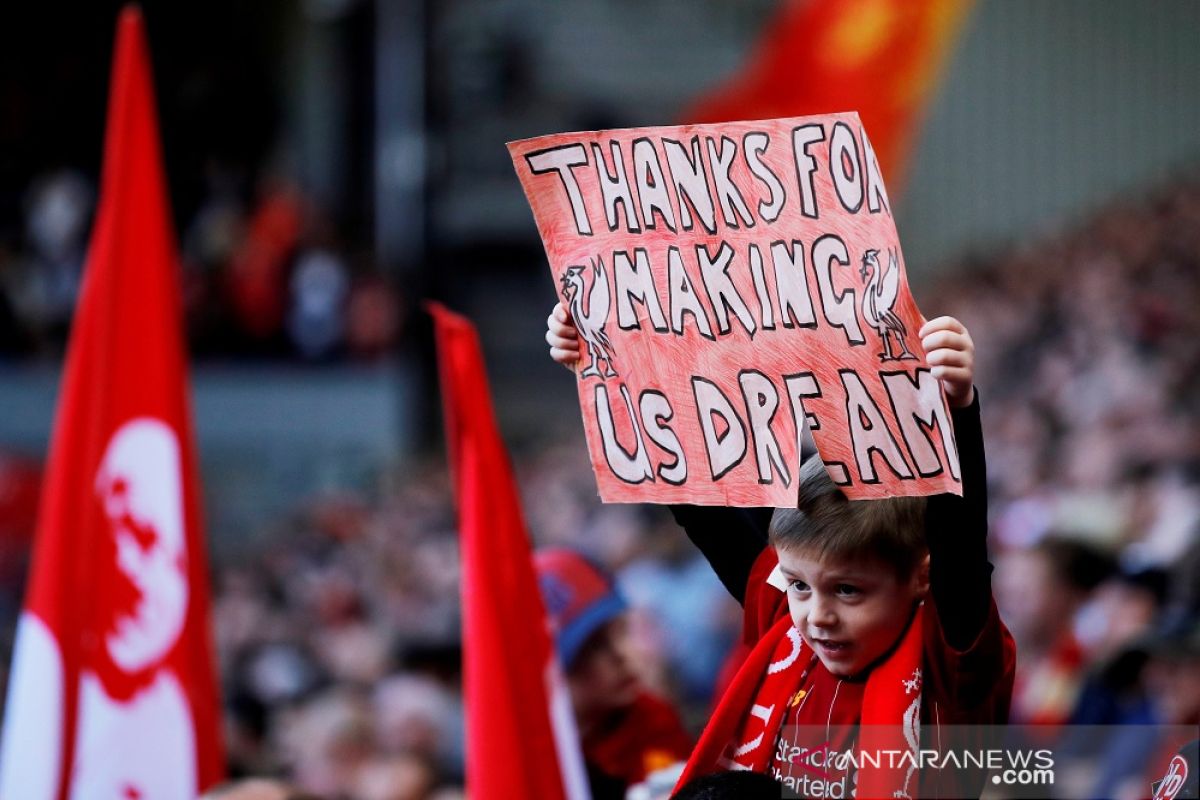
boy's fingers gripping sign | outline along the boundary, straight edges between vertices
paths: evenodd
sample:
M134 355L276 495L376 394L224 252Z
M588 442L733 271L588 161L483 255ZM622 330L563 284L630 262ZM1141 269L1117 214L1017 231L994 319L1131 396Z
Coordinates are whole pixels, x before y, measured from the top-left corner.
M963 324L954 317L942 316L928 322L920 330L921 341L934 376L941 380L950 404L958 408L969 406L973 401L974 344L969 332Z
M547 318L547 330L545 338L550 347L550 354L552 359L566 367L572 368L579 357L579 350L578 333L568 313L561 303L557 303Z

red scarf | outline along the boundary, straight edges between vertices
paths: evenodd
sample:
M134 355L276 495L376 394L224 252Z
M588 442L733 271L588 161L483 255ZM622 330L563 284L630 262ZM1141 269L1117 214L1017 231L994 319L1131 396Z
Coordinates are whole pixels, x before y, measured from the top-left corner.
M752 650L718 704L678 782L677 789L696 777L723 770L748 770L767 773L790 698L796 691L804 670L813 654L787 615L771 627ZM924 608L919 606L898 647L868 675L863 702L859 751L873 754L882 751L910 752L915 760L918 754L919 740ZM917 790L915 761L895 761L891 767L885 755L877 766L860 759L856 795L857 800L912 798Z

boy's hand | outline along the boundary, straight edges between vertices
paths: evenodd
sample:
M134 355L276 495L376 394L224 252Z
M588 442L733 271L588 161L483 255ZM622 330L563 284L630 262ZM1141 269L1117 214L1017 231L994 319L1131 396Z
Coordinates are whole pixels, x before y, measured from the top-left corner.
M550 355L552 359L569 369L574 369L576 363L580 357L580 348L577 329L569 313L560 301L554 307L547 319L547 332L545 338L550 347Z
M965 408L974 401L973 375L974 371L974 344L966 327L958 319L948 316L942 316L928 322L921 328L919 335L934 376L940 379L951 408Z

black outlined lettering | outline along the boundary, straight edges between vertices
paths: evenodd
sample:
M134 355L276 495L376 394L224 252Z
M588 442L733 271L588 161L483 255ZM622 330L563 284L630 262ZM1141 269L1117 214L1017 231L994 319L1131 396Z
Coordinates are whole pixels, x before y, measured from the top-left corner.
M674 412L666 396L662 392L647 389L640 394L639 403L643 427L652 442L675 458L672 462L659 464L657 474L662 480L673 485L681 485L687 481L687 463L683 448L677 436L671 427L665 424L673 420Z
M819 297L825 319L829 324L842 328L850 344L856 346L865 344L865 340L859 324L855 306L855 290L847 289L839 294L834 291L832 273L832 264L836 262L843 267L850 267L849 253L845 244L839 237L833 234L828 234L819 238L813 245L813 267L816 275L819 291Z
M763 330L775 330L774 311L763 268L763 259L759 247L751 242L748 246L750 269L759 305L761 324Z
M715 212L702 157L699 135L691 139L691 157L679 141L665 138L661 141L678 198L680 224L683 230L690 230L694 227L693 212L708 233L716 234Z
M825 139L824 125L813 123L794 128L792 132L792 144L798 183L801 193L801 211L804 216L814 219L818 218L819 213L813 178L818 165L816 159L808 150L812 145Z
M648 230L657 229L655 214L661 216L666 227L672 232L676 231L675 215L667 188L667 184L657 151L650 139L643 137L633 141L632 156L636 187L641 206L641 215L644 227Z
M525 156L526 162L533 174L542 174L553 171L557 173L570 202L577 231L580 235L592 236L592 230L580 188L572 171L573 168L587 164L588 160L586 151L582 144L564 145L530 153Z
M857 213L861 208L864 194L862 170L860 164L857 140L848 125L839 121L834 126L830 146L829 164L836 194L843 208L850 213Z
M778 241L771 243L771 251L779 303L780 319L784 327L816 328L817 324L808 287L803 243L798 240L792 240L790 251L787 242Z
M710 340L715 340L710 321L685 269L679 249L672 245L668 250L669 301L671 318L671 329L678 335L683 335L683 318L685 313L693 314L697 328L701 335Z
M766 132L747 132L743 138L743 153L750 172L765 185L770 193L770 199L760 200L758 204L759 216L768 223L774 222L782 212L786 201L786 192L780 179L762 159L761 155L769 148L770 138Z
M759 484L773 484L775 471L778 471L784 485L790 486L791 476L783 457L780 446L771 426L779 406L779 395L774 383L764 374L756 370L742 370L739 374L739 383L746 408L754 448Z
M641 329L639 317L633 306L634 301L645 307L655 332L666 332L668 328L650 267L647 251L643 248L635 248L633 261L625 251L614 251L612 260L617 307L618 326L625 330Z
M830 478L838 486L848 486L852 483L847 467L843 462L837 461L824 461L823 463ZM819 457L819 453L818 455L813 457Z
M716 482L742 461L746 452L746 434L745 425L729 400L714 382L694 375L691 380L698 418L704 435L705 445L712 480ZM718 435L713 419L714 415L722 417L727 427L724 435Z
M880 455L884 463L895 476L904 480L911 480L914 476L879 407L871 396L859 375L852 369L840 369L839 373L846 395L846 409L850 434L860 479L865 484L875 484L880 482L875 469L874 455Z
M727 136L721 136L721 153L717 153L714 138L706 137L707 148L710 164L710 169L724 220L727 226L734 228L740 227L734 213L741 217L743 226L750 228L754 226L754 219L740 191L729 175L737 153L737 144Z
M598 143L592 144L598 181L603 201L609 231L616 231L619 226L617 211L618 203L624 208L627 232L636 233L641 231L625 167L623 155L618 142L614 140L609 143L613 161L613 169L610 173L603 151Z
M796 432L796 451L799 457L803 450L804 433L806 429L810 432L822 428L819 419L804 405L804 399L810 397L822 397L822 392L812 372L801 372L783 376L785 392L788 397Z
M744 300L738 292L728 274L734 253L733 249L727 242L723 242L715 257L710 255L705 244L696 244L696 254L703 284L717 320L718 330L721 334L728 334L731 328L728 313L731 309L752 339L756 331L756 323Z
M932 477L943 473L943 466L931 434L935 426L940 430L942 441L942 447L951 476L956 481L962 481L952 424L938 382L929 369L918 368L914 377L905 372L881 372L880 376L887 391L892 408L900 427L900 432L919 474L923 477Z
M625 383L620 384L620 391L625 403L635 438L635 447L632 453L625 449L617 439L613 418L606 385L602 383L595 384L594 403L597 422L600 429L605 458L611 472L623 482L636 485L648 480L653 481L654 475L638 423L638 416Z
M783 376L786 391L792 406L793 417L796 421L798 434L806 425L810 430L819 430L821 426L817 417L806 409L802 400L807 397L822 397L822 392L812 372L801 372Z

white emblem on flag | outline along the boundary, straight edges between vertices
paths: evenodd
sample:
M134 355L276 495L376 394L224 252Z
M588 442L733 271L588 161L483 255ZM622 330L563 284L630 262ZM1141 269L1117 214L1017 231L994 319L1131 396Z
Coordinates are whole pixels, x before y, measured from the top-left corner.
M107 610L112 616L103 641L110 665L90 664L80 678L80 710L70 797L74 800L88 798L191 798L196 790L193 722L187 699L174 672L163 663L183 632L188 600L186 536L178 438L161 419L137 418L122 425L111 438L95 478L95 490L115 545L116 563L112 565L137 592L136 602ZM117 681L136 677L138 687L131 697L120 697L106 681Z

